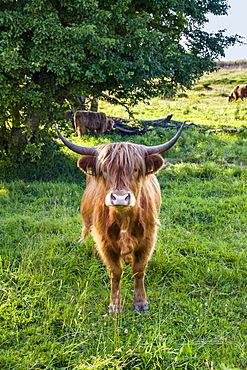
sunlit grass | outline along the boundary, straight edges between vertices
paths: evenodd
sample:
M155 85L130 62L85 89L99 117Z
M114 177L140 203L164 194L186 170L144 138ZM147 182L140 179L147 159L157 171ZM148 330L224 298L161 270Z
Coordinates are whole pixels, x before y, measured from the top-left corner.
M220 69L219 71L204 75L197 83L192 90L188 91L179 92L177 96L172 99L151 99L147 104L142 102L132 109L136 119L141 120L148 120L164 118L172 113L172 120L193 122L198 125L207 125L217 127L226 126L239 128L247 124L247 100L228 103L227 97L234 86L246 83L246 70L239 69L231 71ZM100 102L100 110L105 112L111 116L119 116L125 118L129 118L127 113L123 106L112 106L105 102Z

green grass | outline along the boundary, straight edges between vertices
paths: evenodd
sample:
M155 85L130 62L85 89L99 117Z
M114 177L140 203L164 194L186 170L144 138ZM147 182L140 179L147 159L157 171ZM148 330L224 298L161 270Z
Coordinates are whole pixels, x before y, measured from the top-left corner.
M92 238L80 244L81 221L79 211L81 195L85 186L85 177L76 166L77 155L70 155L68 151L58 152L55 145L50 157L45 156L40 164L22 164L22 168L2 162L0 195L0 370L82 370L86 369L109 370L131 369L247 370L247 316L246 312L247 296L246 290L247 268L246 234L247 214L246 196L247 172L246 130L238 134L216 133L206 133L208 127L246 127L246 102L227 104L222 93L227 94L231 88L231 83L244 79L244 71L222 71L204 77L192 91L187 92L188 98L176 98L172 100L153 99L148 106L141 104L135 109L138 119L160 118L172 113L175 120L191 120L200 127L186 129L178 142L165 156L170 165L157 175L162 189L162 206L156 250L147 268L146 283L150 311L143 314L133 311L133 279L127 266L122 281L124 308L120 315L107 316L110 289L109 276L101 261L94 258ZM159 143L170 138L175 133L162 128L142 136L106 135L98 138L86 135L81 139L71 137L75 142L89 145L116 140L129 140L147 145ZM101 102L103 110L110 114L114 109ZM203 91L200 86L210 81L211 90ZM116 109L114 115L124 116L125 112ZM239 115L233 115L237 108Z

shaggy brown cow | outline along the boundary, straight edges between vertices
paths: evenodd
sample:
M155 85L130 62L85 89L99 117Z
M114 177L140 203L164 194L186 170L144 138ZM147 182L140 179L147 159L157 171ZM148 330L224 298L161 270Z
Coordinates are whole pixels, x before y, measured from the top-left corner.
M79 110L75 112L74 119L74 124L75 130L80 138L86 131L86 130L91 131L93 131L98 134L102 134L104 132L108 130L109 131L113 128L114 122L113 120L108 117L105 113L99 112L86 111L82 110Z
M60 139L73 151L84 156L78 160L78 167L87 174L87 185L81 203L81 212L84 224L82 232L82 240L91 233L96 244L96 248L110 274L111 282L111 293L109 313L115 313L120 312L122 308L120 286L120 280L123 273L122 258L127 264L132 263L132 271L134 278L134 307L139 312L149 310L144 285L144 277L147 264L152 254L156 240L158 217L161 201L160 188L156 176L153 174L163 167L164 162L162 157L158 154L167 150L173 146L182 132L184 125L182 125L176 135L167 143L151 147L123 142L103 144L96 147L83 147L73 144L63 137L56 127Z
M232 90L230 95L228 96L227 101L230 102L233 100L237 100L240 99L242 100L247 97L247 85L239 85L233 88L235 89Z

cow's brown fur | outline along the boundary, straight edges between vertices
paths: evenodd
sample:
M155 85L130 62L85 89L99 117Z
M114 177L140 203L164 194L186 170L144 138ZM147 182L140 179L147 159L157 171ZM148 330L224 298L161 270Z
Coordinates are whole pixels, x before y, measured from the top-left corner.
M227 99L228 102L232 102L230 101L235 100L241 99L242 100L247 97L247 85L239 85L235 87L234 88L231 92Z
M109 132L113 127L114 121L108 117L105 113L101 112L96 112L79 110L75 112L74 119L74 123L75 129L79 137L83 135L87 130L89 131L93 131L98 134L102 134L104 132L108 130Z
M83 239L91 233L96 244L96 248L111 276L111 297L109 309L111 314L122 310L120 282L123 272L122 260L132 264L132 271L134 278L134 300L135 308L139 311L146 311L148 307L144 284L144 277L147 264L152 254L156 239L157 226L161 200L160 189L155 173L163 166L163 158L157 154L148 155L144 146L128 143L114 143L98 146L96 156L86 155L79 159L78 165L87 175L87 185L81 203L81 212L84 224L82 234ZM135 199L135 205L124 207L106 206L106 197L109 192L116 189L120 191L125 190L131 192Z

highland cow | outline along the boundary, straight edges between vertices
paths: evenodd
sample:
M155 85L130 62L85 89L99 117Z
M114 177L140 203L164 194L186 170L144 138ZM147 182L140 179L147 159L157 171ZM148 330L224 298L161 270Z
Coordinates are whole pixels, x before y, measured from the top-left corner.
M241 85L234 87L234 88L231 92L227 99L228 102L232 102L230 101L235 100L241 99L242 100L247 97L247 85Z
M79 110L75 112L74 119L74 124L75 130L80 138L87 131L92 131L96 133L97 134L101 134L112 129L115 122L104 113L100 112L95 112L89 111Z
M147 264L151 257L155 246L158 220L161 202L161 196L159 184L155 175L164 165L163 158L158 154L166 151L174 145L183 130L184 123L175 136L169 142L156 146L147 146L124 142L102 144L96 147L86 147L78 146L70 142L56 129L59 136L66 146L82 156L78 161L79 168L87 174L87 183L81 203L81 212L83 220L82 239L86 238L89 234L93 235L97 251L109 271L111 282L111 291L109 313L116 313L122 311L122 302L120 286L120 282L123 272L122 259L127 264L131 264L134 278L134 308L140 312L148 310L148 304L144 286L144 278Z

